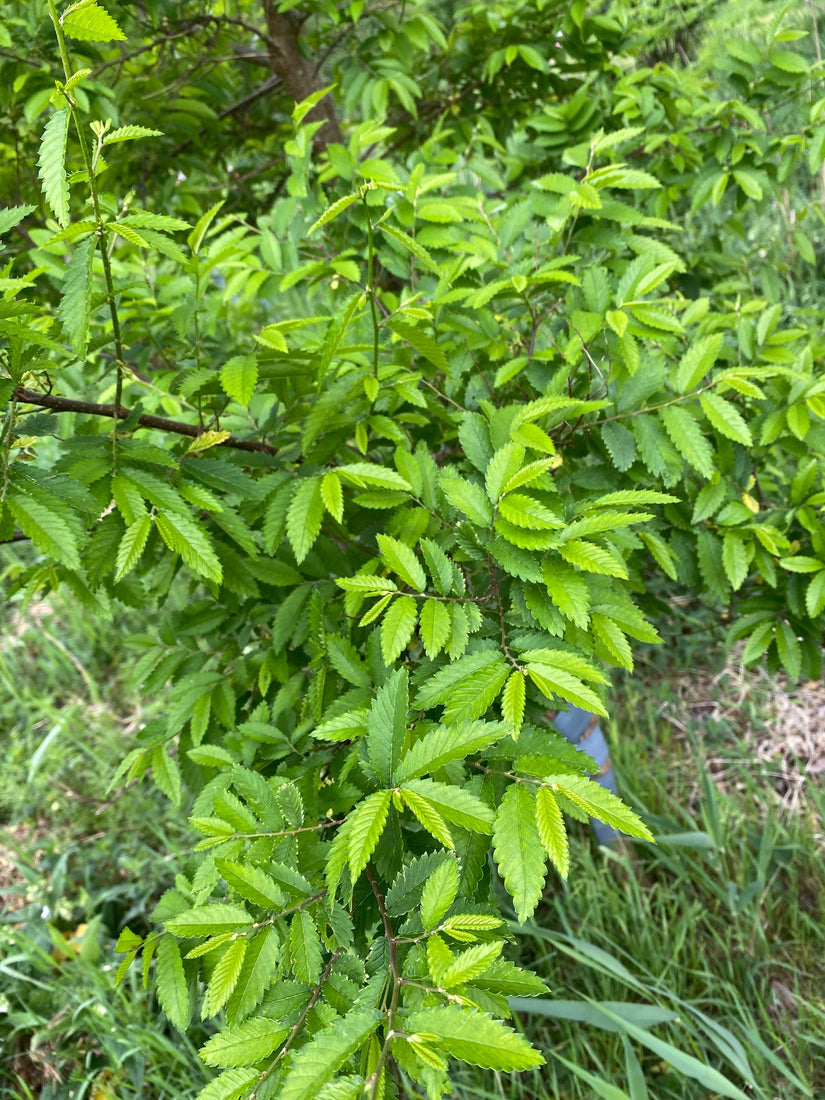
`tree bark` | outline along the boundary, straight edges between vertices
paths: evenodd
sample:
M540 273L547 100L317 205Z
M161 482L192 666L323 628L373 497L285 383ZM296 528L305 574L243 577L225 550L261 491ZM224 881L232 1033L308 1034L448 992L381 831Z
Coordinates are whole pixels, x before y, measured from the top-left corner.
M292 12L281 13L277 11L277 0L263 0L268 33L270 62L274 73L278 76L284 88L296 102L301 102L322 86L314 66L302 53L299 45L300 25ZM333 142L344 143L332 100L328 94L305 117L310 121L324 121L314 136L313 142L318 148Z

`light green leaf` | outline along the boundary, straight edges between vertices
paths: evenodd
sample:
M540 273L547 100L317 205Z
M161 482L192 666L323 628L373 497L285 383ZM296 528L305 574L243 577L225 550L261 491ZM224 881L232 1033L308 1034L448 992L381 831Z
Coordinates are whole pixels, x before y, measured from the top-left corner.
M492 521L492 510L483 490L477 485L451 474L444 474L439 477L439 485L448 502L475 523L481 526L488 527Z
M179 554L186 565L196 573L209 580L220 583L222 579L222 568L206 531L187 515L175 512L157 511L155 518L157 528L167 546Z
M749 566L746 545L742 537L730 531L723 536L722 545L722 562L727 576L734 591L738 590L747 578Z
M219 904L197 906L178 914L166 921L166 928L177 936L186 937L210 936L225 932L237 932L249 927L254 921L244 908L238 906L219 903Z
M560 808L550 789L542 786L536 794L536 820L539 836L545 851L563 879L567 879L569 868L569 845L567 833Z
M602 546L585 540L572 539L563 543L559 548L559 552L566 561L584 571L623 579L627 579L627 573L625 568L615 555Z
M418 560L413 550L393 537L379 533L376 537L377 543L383 559L386 563L405 583L419 592L423 592L426 586L426 577L423 567Z
M452 836L443 817L428 799L410 787L405 786L400 789L402 799L425 829L446 848L453 850L455 846Z
M494 856L506 888L513 899L518 921L522 923L532 915L541 896L546 874L546 858L536 823L536 808L534 796L528 786L513 782L506 790L498 809L493 827Z
M510 442L496 452L490 460L485 473L485 487L489 499L494 505L522 468L524 462L525 452L524 448L521 444Z
M207 989L202 1012L203 1018L217 1015L224 1006L232 993L240 975L247 947L247 940L242 936L229 943L214 968Z
M165 1015L178 1030L185 1031L189 1023L191 1015L190 997L177 940L171 935L165 935L160 937L155 955L156 963L156 979L158 1002Z
M509 676L502 695L502 717L509 726L514 737L518 735L523 721L525 705L525 677L523 672L519 670L513 670Z
M251 903L269 909L280 909L284 904L284 895L273 879L258 867L243 864L224 859L215 859L216 868L227 884L243 898Z
M310 227L307 232L308 237L317 229L333 220L341 213L354 203L359 200L360 195L357 191L356 193L345 196L332 203Z
M496 664L488 666L472 674L454 686L446 703L443 715L444 722L450 724L472 720L481 717L491 705L503 687L509 673L509 668L502 658Z
M388 323L389 327L402 339L408 343L429 362L440 371L449 374L450 370L449 365L444 353L431 336L422 329L392 317Z
M94 0L82 0L66 9L60 20L63 31L68 37L78 40L104 42L125 40L126 36L109 13Z
M711 479L715 473L714 453L711 446L703 434L695 418L685 409L680 406L670 406L660 410L660 415L668 435L676 448L685 460L705 478Z
M816 618L825 608L825 569L813 576L807 589L805 599L807 612L812 618Z
M225 1071L208 1083L196 1096L194 1100L238 1100L251 1090L259 1075L258 1070L247 1068L232 1068Z
M342 486L338 475L332 471L328 471L321 480L321 495L324 506L331 516L339 523L343 520L344 506Z
M436 600L426 600L421 608L419 630L421 640L428 657L433 660L443 648L449 639L451 631L451 621L449 612L446 604Z
M631 836L653 841L653 836L642 820L613 793L585 777L567 774L546 777L546 782L549 787L558 791L577 805L586 813Z
M359 876L369 861L386 823L391 797L390 791L376 791L358 804L348 818L349 828L349 839L348 844L350 873L353 881Z
M477 721L467 721L456 725L440 726L430 731L413 744L409 751L404 755L396 770L396 781L403 783L411 779L437 770L454 760L461 760L489 746L499 740L505 731L504 723L488 723Z
M220 370L220 382L223 389L229 398L244 406L248 405L253 394L258 377L258 367L256 357L252 355L237 355L229 359Z
M535 685L550 699L557 696L581 708L606 717L607 713L598 695L577 677L563 669L542 664L530 663L527 667L527 673Z
M458 865L454 859L449 859L441 864L425 883L421 900L420 914L424 931L435 929L457 896L459 882Z
M33 205L18 205L13 207L0 208L0 236L4 235L37 208Z
M367 734L366 741L370 762L380 782L387 786L391 785L403 749L406 733L409 702L408 683L408 673L406 669L398 669L391 673L382 687L378 690L367 712Z
M753 439L750 429L739 411L731 402L713 393L705 393L700 396L700 404L710 423L725 437L749 447L753 445Z
M723 335L717 332L702 338L693 343L682 357L676 372L675 381L676 387L680 393L684 394L693 389L711 369L715 363L723 344Z
M79 569L81 563L75 533L63 517L40 501L23 494L7 497L6 503L21 529L43 553L71 569Z
M247 937L247 949L242 968L234 989L226 1005L227 1020L232 1025L239 1023L256 1008L264 994L276 976L276 968L280 953L280 943L276 929L270 925Z
M65 159L69 120L69 110L64 108L56 111L51 115L46 124L40 146L38 164L42 190L48 204L61 227L67 227L69 220L69 189L68 178L65 167Z
M376 1011L357 1010L338 1020L328 1027L323 1027L292 1058L289 1071L279 1091L278 1100L314 1100L321 1087L331 1080L336 1072L354 1053L362 1048L384 1017Z
M315 476L300 479L294 492L287 511L286 526L287 537L299 564L303 562L316 540L320 531L324 510L319 479Z
M417 241L409 235L385 222L381 222L380 227L382 232L400 244L410 253L427 269L440 278L446 278L446 274L442 273L442 270L427 250Z
M166 795L175 806L179 806L181 798L181 776L177 762L167 752L164 746L158 746L153 752L151 757L152 777L155 784L162 793Z
M393 600L385 614L381 626L381 646L383 659L387 666L393 663L410 642L415 628L418 610L416 601L411 596L403 596Z
M456 1005L450 1005L425 1009L409 1016L405 1024L407 1034L415 1034L455 1058L473 1065L503 1071L512 1070L521 1071L544 1064L544 1057L531 1047L527 1041L504 1024L477 1010Z
M228 1068L250 1065L270 1056L282 1043L288 1034L290 1029L273 1020L259 1017L251 1019L234 1027L225 1029L210 1038L199 1051L199 1055L204 1062L213 1067Z
M132 570L142 555L152 524L150 516L147 512L127 528L119 544L116 558L114 579L116 583Z
M302 909L293 915L288 937L288 948L296 979L312 986L317 985L322 971L322 949L318 929L312 917L306 909Z
M422 798L447 821L473 832L489 835L494 817L494 812L477 797L461 787L440 783L428 778L405 780L402 790L417 795Z

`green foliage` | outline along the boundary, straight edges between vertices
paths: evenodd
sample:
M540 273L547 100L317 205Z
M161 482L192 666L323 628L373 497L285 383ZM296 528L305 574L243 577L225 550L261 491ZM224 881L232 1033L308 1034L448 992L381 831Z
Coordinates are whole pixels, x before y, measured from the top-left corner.
M503 958L502 893L525 922L540 900L549 862L565 878L571 865L565 818L595 816L640 839L652 838L642 819L586 779L584 761L548 728L547 710L571 704L606 715L607 666L632 670L634 644L659 641L651 617L674 584L696 591L731 617L731 639L748 636L745 658L811 678L819 673L825 609L822 456L821 307L803 288L818 255L805 231L793 230L799 269L774 263L786 240L758 232L793 189L795 224L813 224L823 147L822 100L798 110L819 73L781 20L704 64L645 64L645 34L620 2L598 17L578 3L468 3L442 25L426 0L402 8L313 0L268 11L269 64L285 93L260 145L222 124L250 99L237 69L213 83L179 69L204 30L233 58L265 13L244 2L243 19L221 20L194 2L173 12L160 0L119 24L94 0L58 12L48 4L58 48L31 46L63 64L63 84L26 93L27 72L6 104L35 130L51 102L38 154L30 141L13 157L25 231L4 282L0 392L5 406L0 539L29 538L36 552L13 579L21 598L64 585L90 614L156 613L158 628L133 636L134 676L148 697L168 690L165 709L142 727L115 780L150 779L173 806L186 801L198 842L153 914L161 933L124 949L155 972L160 1002L174 1026L187 1027L195 1000L220 1029L203 1059L221 1069L200 1099L365 1095L378 1100L409 1087L444 1096L452 1060L506 1072L538 1066L542 1057L505 1024L509 991L541 992ZM327 88L276 68L289 49L329 58ZM33 0L0 27L25 52L39 17ZM223 149L239 187L221 184L201 148ZM276 187L254 182L276 152L284 172ZM37 197L36 156L48 223L28 222ZM188 42L167 62L170 17ZM144 150L137 201L131 138ZM240 97L222 117L207 104Z

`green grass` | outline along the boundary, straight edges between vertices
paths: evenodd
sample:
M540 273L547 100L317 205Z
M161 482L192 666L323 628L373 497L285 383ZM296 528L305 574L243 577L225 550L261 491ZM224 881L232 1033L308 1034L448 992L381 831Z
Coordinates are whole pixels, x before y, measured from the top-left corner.
M533 923L513 930L513 955L545 976L550 990L541 1003L519 1002L514 1019L546 1053L543 1071L522 1076L458 1074L460 1098L520 1100L698 1100L723 1095L821 1097L825 1090L825 863L822 859L823 794L810 784L796 813L787 812L778 795L777 767L754 761L751 742L767 722L767 700L697 668L690 682L663 665L661 650L639 677L617 686L610 735L622 794L649 822L660 842L612 852L594 847L588 828L574 824L570 879L547 878L546 903ZM6 738L0 765L0 821L5 827L0 875L6 906L0 922L0 1096L62 1100L193 1098L207 1077L195 1054L198 1034L184 1040L166 1026L137 969L116 989L113 942L124 923L144 932L152 905L171 881L173 861L191 842L183 815L147 784L136 785L116 797L105 793L111 774L131 744L146 705L130 686L122 637L131 624L95 624L72 602L54 599L6 622L0 642L0 721ZM701 622L684 653L694 665L701 648ZM685 683L706 705L685 698Z

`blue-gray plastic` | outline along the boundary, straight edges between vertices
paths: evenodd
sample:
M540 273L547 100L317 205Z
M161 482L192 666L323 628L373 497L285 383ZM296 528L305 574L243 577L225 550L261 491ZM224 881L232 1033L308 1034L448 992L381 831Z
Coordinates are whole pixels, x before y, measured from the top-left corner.
M558 713L554 721L557 730L570 742L593 758L600 770L609 759L609 749L599 723L594 727L584 740L581 740L595 718L592 714L577 707L572 707L567 711ZM591 818L592 825L599 845L613 846L621 835L615 828ZM614 794L618 794L614 771L611 765L606 772L593 780Z

